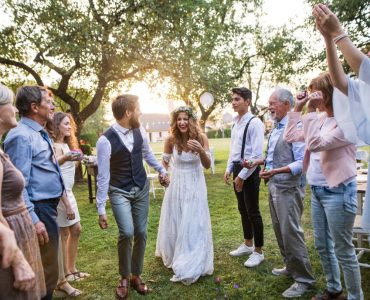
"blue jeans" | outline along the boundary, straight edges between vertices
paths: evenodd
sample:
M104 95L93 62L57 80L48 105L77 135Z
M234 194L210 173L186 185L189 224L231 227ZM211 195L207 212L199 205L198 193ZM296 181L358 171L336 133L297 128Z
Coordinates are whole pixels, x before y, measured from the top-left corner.
M332 188L320 186L311 186L312 195L311 200L312 221L314 230L315 247L319 254L320 258L326 277L328 291L333 292L340 292L342 289L340 278L340 273L339 264L341 265L348 294L348 299L363 299L363 293L361 287L361 274L352 239L352 233L357 207L357 190L356 181L353 181L346 185L341 184L337 187Z

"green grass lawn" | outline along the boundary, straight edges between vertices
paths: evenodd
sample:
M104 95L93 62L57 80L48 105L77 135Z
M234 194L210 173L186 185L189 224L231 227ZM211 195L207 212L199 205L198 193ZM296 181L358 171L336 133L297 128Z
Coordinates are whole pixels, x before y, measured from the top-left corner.
M280 278L271 274L272 268L284 266L282 261L272 227L268 208L267 187L261 183L260 204L265 227L265 262L253 269L248 269L242 265L247 257L233 258L228 255L229 251L237 247L242 241L242 230L235 196L231 187L223 184L223 174L225 169L229 146L229 139L210 140L210 145L215 148L216 166L216 175L211 175L208 169L206 173L209 206L211 214L215 255L214 266L214 275L201 278L198 282L189 286L170 282L172 271L163 266L161 259L154 256L157 232L163 194L160 190L156 199L150 199L150 208L147 247L142 277L154 291L144 298L132 290L129 299L279 299L283 299L281 293L292 284L292 280L288 278ZM83 271L90 273L91 277L80 282L74 283L74 286L82 290L84 294L79 299L114 299L114 291L118 282L117 233L117 228L108 203L107 208L109 228L103 231L98 226L95 204L90 204L88 200L87 182L75 185L75 193L79 206L83 231L79 247L78 268ZM303 218L303 223L314 274L317 280L317 288L300 299L309 299L318 291L325 287L325 280L318 257L313 244L313 234L310 219L310 207L309 194L305 200L305 210ZM370 299L370 269L362 269L362 284L366 299ZM163 151L163 144L152 144L153 151ZM216 286L215 279L218 275L221 279L221 283ZM370 261L369 255L365 260ZM238 284L238 288L233 287Z

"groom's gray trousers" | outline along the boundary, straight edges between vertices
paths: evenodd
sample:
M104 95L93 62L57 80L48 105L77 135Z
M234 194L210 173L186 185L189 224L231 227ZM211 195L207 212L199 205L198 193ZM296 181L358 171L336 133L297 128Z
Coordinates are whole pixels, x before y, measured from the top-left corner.
M143 188L133 187L129 192L112 186L110 184L108 194L110 199L112 210L119 230L118 245L119 268L119 272L122 277L128 277L132 274L138 276L142 274L144 256L145 252L147 235L147 227L149 204L149 181L147 180Z

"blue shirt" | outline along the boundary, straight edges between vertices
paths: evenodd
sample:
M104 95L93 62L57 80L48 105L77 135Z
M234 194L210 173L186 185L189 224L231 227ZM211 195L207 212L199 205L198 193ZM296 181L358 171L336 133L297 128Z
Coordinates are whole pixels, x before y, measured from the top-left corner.
M55 157L50 144L43 138L41 131L46 132L40 124L26 117L22 117L17 127L9 131L4 143L4 150L9 156L14 165L20 170L24 177L25 181L25 188L23 192L24 199L34 224L40 221L34 210L34 206L32 202L61 197L63 190L63 185Z
M266 165L269 169L273 169L273 155L276 144L281 134L283 134L287 121L288 116L285 116L277 125L272 131L270 136L267 150L266 161L265 159ZM295 161L289 164L288 167L290 168L292 175L296 175L301 173L303 166L303 161L305 150L305 142L293 142L292 145L293 156Z

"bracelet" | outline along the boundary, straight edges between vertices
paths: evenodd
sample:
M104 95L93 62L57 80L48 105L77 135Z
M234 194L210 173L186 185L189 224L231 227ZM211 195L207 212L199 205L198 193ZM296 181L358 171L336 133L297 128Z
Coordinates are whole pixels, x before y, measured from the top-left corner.
M333 37L333 42L336 44L342 39L349 36L348 35L347 33L343 33L339 35L334 38Z

